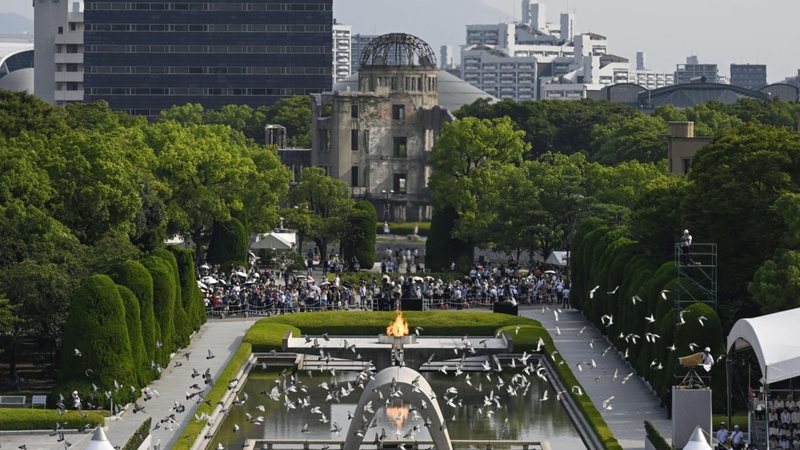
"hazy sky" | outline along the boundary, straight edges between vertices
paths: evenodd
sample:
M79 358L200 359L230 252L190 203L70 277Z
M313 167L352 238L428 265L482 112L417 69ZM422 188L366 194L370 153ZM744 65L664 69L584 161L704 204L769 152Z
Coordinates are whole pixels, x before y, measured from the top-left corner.
M800 13L800 0L544 0L549 21L558 22L558 13L568 10L576 13L576 32L593 31L609 37L609 52L629 58L634 64L636 50L646 50L649 69L673 71L677 63L684 63L687 55L697 54L702 62L719 64L721 74L727 74L730 62L768 64L768 79L775 82L796 74L800 66L800 27L797 23ZM520 17L520 0L334 0L334 15L340 22L352 24L355 31L369 34L396 31L406 31L426 39L437 50L441 44L460 45L464 39L464 24L469 23L496 23ZM32 0L0 0L0 12L13 12L33 18Z

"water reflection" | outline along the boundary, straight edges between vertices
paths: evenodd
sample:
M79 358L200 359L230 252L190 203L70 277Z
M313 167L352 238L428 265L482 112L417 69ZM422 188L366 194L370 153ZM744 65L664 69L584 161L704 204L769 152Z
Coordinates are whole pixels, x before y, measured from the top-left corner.
M464 376L457 377L435 373L423 373L436 393L452 439L486 439L549 440L553 449L578 449L585 448L570 419L556 399L551 387L536 376L531 376L527 389L515 392L509 388L513 374L503 372L501 382L495 374L470 373L470 384L466 384ZM350 417L361 395L361 388L342 396L340 403L325 400L332 389L340 389L355 381L357 373L351 372L338 373L333 377L327 372L311 373L299 372L296 392L289 392L290 400L298 406L294 409L287 409L283 398L279 401L270 400L269 394L279 378L278 372L266 372L254 369L242 390L251 396L245 406L233 406L209 448L215 448L220 442L227 448L240 448L245 439L344 439L351 421L363 419ZM429 435L417 405L409 404L399 398L387 404L375 405L375 420L364 437L364 442L371 442L383 434L388 440L399 439L430 440ZM248 414L252 417L265 416L263 426L248 420ZM548 400L540 401L546 389L551 390ZM447 394L448 388L456 388L457 395ZM234 423L240 427L239 432L234 432Z

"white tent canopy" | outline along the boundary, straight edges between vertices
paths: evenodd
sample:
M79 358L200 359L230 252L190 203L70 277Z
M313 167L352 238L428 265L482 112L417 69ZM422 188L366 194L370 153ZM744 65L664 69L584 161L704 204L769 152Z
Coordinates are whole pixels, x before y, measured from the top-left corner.
M727 338L727 345L728 351L737 350L751 347L757 357L766 385L795 377L800 376L800 341L794 338L800 318L800 307L790 310L747 319L741 319L736 322Z
M290 250L296 247L296 233L272 232L264 235L258 235L257 240L254 244L251 245L251 250L262 249L285 250Z
M551 265L555 265L563 267L566 266L569 258L569 251L553 251L547 258L545 261L546 264Z

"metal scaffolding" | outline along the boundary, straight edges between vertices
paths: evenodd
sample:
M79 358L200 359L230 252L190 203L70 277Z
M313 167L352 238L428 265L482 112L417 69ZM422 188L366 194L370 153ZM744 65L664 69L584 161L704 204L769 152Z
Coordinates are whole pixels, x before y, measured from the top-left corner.
M708 304L716 311L718 295L717 260L717 243L697 243L692 245L689 253L685 254L678 242L674 248L675 262L677 273L677 286L675 294L675 301L678 307L682 309L689 304L700 302Z

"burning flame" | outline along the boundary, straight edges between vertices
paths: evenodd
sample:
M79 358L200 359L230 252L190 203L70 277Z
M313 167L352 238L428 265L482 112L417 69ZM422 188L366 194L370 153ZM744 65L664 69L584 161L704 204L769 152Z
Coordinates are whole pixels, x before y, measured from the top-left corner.
M408 324L403 315L401 311L397 311L397 313L393 321L387 326L386 333L389 336L405 336L409 334L409 328Z
M408 418L409 412L408 406L402 405L400 406L387 406L385 409L385 413L388 419L395 424L397 430L403 429Z

